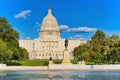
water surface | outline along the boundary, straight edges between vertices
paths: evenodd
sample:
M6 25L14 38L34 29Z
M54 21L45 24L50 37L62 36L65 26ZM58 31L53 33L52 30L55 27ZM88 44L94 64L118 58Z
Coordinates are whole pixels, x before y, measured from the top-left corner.
M0 72L0 80L120 80L120 71L10 71L8 72Z

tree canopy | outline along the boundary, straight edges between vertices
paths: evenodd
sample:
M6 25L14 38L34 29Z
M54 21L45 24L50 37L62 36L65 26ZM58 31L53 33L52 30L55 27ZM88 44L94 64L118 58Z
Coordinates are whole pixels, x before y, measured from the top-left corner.
M9 24L7 20L3 17L1 18L0 19L0 40L1 44L0 47L1 45L0 50L1 50L0 54L1 58L0 56L1 60L0 58L1 62L3 60L4 62L5 58L9 60L13 59L12 60L28 59L28 52L26 51L27 50L20 47L18 42L19 38L19 33L15 30L13 29L12 25ZM24 55L20 55L23 54L24 53ZM27 56L24 56L25 55Z
M74 49L74 55L75 59L79 60L83 60L83 59L87 61L91 61L97 63L103 63L105 62L110 63L108 62L114 63L115 61L119 61L120 59L120 39L119 35L115 34L114 34L110 37L103 32L104 31L98 30L97 30L95 34L91 37L91 40L87 40L89 41L85 44L79 46Z

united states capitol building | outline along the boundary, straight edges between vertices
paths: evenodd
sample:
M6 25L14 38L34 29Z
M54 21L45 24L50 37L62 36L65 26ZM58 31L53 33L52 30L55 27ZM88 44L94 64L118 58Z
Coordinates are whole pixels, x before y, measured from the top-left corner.
M19 40L19 45L22 47L27 49L29 53L29 59L50 59L48 58L52 57L52 59L63 59L63 54L64 48L65 50L64 43L65 39L62 39L60 36L60 32L56 18L52 15L52 11L49 7L48 12L48 13L43 20L41 25L41 29L39 31L39 37L36 39L32 40L28 39L24 40ZM72 55L74 48L84 43L86 43L86 41L83 41L70 39L68 43L68 49L72 59Z

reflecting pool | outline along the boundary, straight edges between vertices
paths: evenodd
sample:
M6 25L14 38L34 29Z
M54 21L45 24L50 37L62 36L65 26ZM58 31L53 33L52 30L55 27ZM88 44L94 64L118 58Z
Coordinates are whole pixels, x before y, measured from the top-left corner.
M7 72L3 71L5 72L0 72L0 80L120 80L120 71L11 71Z

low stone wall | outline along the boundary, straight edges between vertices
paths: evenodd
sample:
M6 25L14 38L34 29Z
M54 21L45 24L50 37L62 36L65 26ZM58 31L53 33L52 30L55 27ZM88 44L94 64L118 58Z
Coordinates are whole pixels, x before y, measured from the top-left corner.
M0 68L6 67L6 64L0 64Z
M86 70L91 69L91 66L89 65L83 65L71 64L52 64L54 65L49 65L49 70Z
M48 66L8 66L4 67L0 67L0 71L19 71L19 70L23 71L28 70L32 71L36 71L40 70L40 71L44 70L48 70Z
M52 64L54 65L49 65L49 70L120 70L120 65L85 65L71 64L66 65L58 64Z
M94 70L120 70L120 65L91 65Z
M120 65L86 65L72 64L51 64L48 66L7 66L4 64L0 64L0 71L15 71L24 70L22 71L29 70L37 71L52 70L120 70Z

